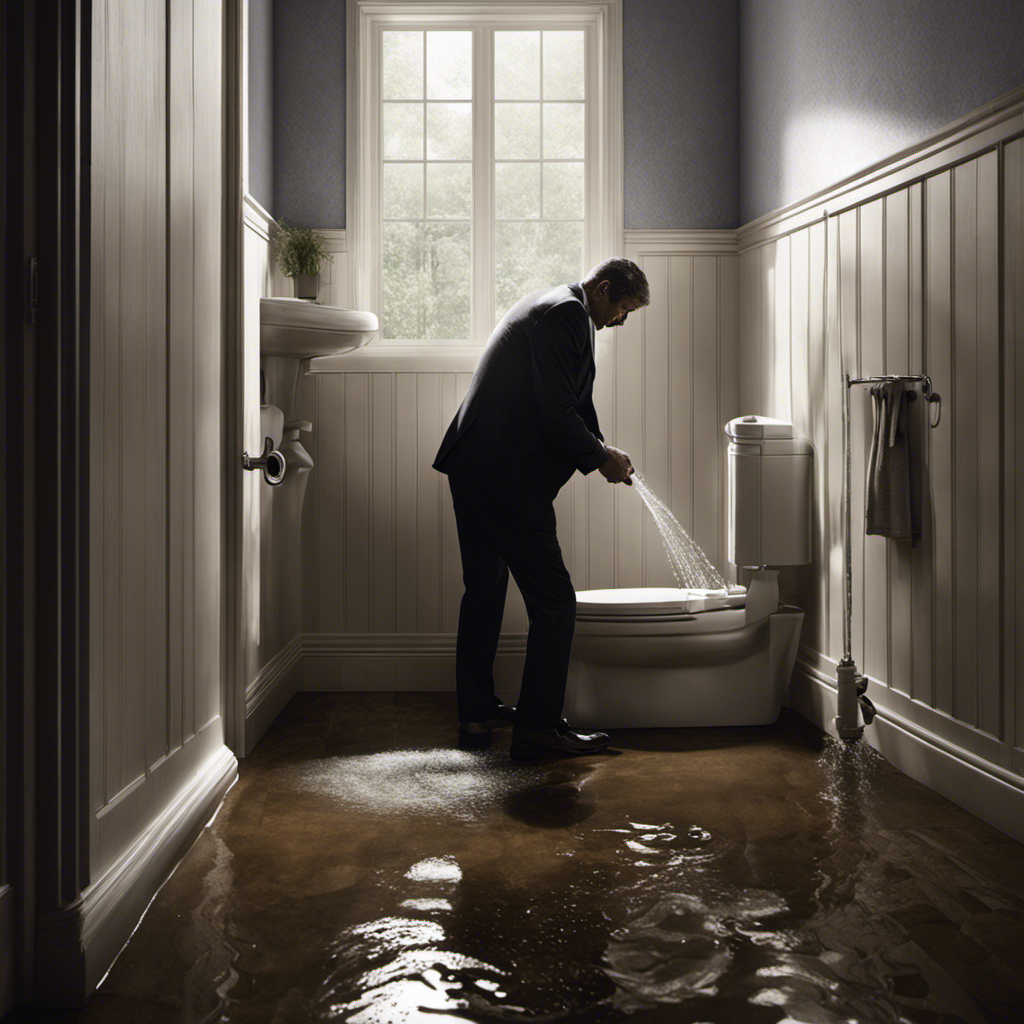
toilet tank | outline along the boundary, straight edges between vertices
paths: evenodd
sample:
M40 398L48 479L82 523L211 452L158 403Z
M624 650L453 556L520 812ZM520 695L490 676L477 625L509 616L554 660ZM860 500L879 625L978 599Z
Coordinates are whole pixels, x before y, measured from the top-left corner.
M750 567L805 564L811 561L811 503L813 447L808 439L794 436L792 423L761 416L745 416L730 420L724 429L729 438L727 461L727 502L728 506L727 559L735 565Z

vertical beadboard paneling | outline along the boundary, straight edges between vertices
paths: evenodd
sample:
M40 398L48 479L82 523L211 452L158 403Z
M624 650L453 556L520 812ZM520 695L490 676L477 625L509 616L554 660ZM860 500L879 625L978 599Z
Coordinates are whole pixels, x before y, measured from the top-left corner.
M999 239L998 152L991 152L978 158L977 199L977 337L978 341L977 396L979 446L978 455L977 643L978 657L977 726L991 735L1002 738L1002 688L1004 680L1000 672L1000 518L1000 432L999 383L1000 379L999 334Z
M790 236L790 293L788 297L790 332L791 370L790 376L791 398L791 413L795 434L811 439L810 404L812 391L808 375L809 351L808 323L809 319L809 298L808 243L809 229L803 229ZM803 566L789 567L780 578L780 586L784 592L797 592L800 596L800 606L805 609L803 632L808 636L816 632L814 597L816 578L813 563Z
M978 673L978 475L979 443L977 395L978 391L978 217L977 160L956 167L953 172L953 382L952 393L956 426L953 438L954 642L953 715L973 725L977 725Z
M636 464L644 465L644 366L646 355L646 326L648 310L644 309L640 315L629 318L623 326L615 329L615 383L616 434L611 443L629 454ZM612 541L616 555L614 586L626 588L643 587L643 518L647 514L630 486L612 486L615 504L615 530ZM652 258L647 256L639 263L643 268Z
M773 342L771 371L773 379L773 415L789 422L792 418L792 396L790 336L791 332L790 322L791 290L790 286L791 268L791 240L788 236L777 240L774 261L774 291L771 297L770 320L771 327L770 332Z
M463 589L461 569L461 559L455 518L447 478L442 476L439 481L441 525L440 577L441 599L441 632L455 633L457 629L459 610ZM460 404L457 375L453 373L444 373L441 379L441 413L442 429L447 429Z
M417 398L416 405L418 417L416 459L417 513L416 558L417 631L431 633L440 631L439 571L440 567L440 499L439 474L430 466L440 443L440 424L441 408L440 393L441 375L437 373L423 373L417 375Z
M844 654L844 620L846 613L844 590L845 563L844 542L844 456L842 423L844 395L843 375L850 367L849 359L844 363L840 356L845 354L841 336L843 314L840 307L841 281L841 220L837 216L827 222L827 297L828 301L827 350L825 356L826 375L824 385L827 442L823 453L826 477L826 532L825 541L828 558L828 584L827 589L829 650L837 653L837 660Z
M123 287L121 296L122 416L119 457L126 472L122 479L122 564L129 568L122 576L121 628L123 637L122 731L119 739L124 765L123 785L129 784L145 772L146 625L145 610L145 576L146 570L145 527L148 516L145 488L138 483L144 474L146 453L145 374L148 339L146 335L146 266L148 254L146 248L146 110L143 100L146 76L144 69L146 4L133 4L123 12L127 72L136 85L124 94L125 132L124 165L125 184L122 227Z
M162 759L168 751L169 706L168 675L169 646L168 627L168 508L167 477L170 444L167 428L168 295L167 290L167 218L146 216L144 269L146 281L145 346L145 458L141 476L147 511L145 526L145 620L146 646L144 687L146 699L145 722L147 768ZM145 184L147 210L167 208L166 180L167 126L165 119L167 69L165 38L166 16L164 0L145 6L146 52L157 55L146 73L141 99L145 126L143 136L146 149Z
M885 358L883 292L884 237L883 200L879 199L861 207L859 262L859 280L861 372L868 376L884 373ZM863 601L864 659L860 664L861 670L876 680L888 680L887 589L887 541L883 537L865 535L863 554ZM855 463L858 474L865 475L873 434L873 401L868 387L858 386L851 396L851 403L857 406L863 416L864 459ZM866 522L861 518L860 532L866 532ZM853 507L859 510L865 505L858 504ZM859 528L855 518L854 529Z
M89 252L93 315L90 474L92 531L102 544L93 564L94 595L90 710L92 735L101 741L91 755L93 816L88 837L91 877L97 878L138 841L142 829L170 808L182 789L194 781L209 757L223 756L223 731L210 727L199 741L195 728L219 719L222 697L222 503L225 474L223 435L223 331L222 4L208 0L145 0L136 4L97 4L92 28L93 65L98 71L91 112L94 216Z
M371 517L369 505L370 489L370 459L369 444L370 422L370 378L368 374L347 374L344 389L342 492L344 504L345 596L345 632L364 633L369 631L369 613L371 582L369 568Z
M395 578L396 630L400 633L413 633L417 631L417 447L415 441L418 420L417 399L417 375L412 373L396 373L395 410Z
M614 587L614 546L612 541L615 526L614 509L614 486L607 483L597 470L586 476L583 486L587 488L587 507L589 511L588 535L589 541L587 546L589 586L593 589ZM606 442L621 449L624 445L618 436L615 400L615 354L613 350L614 332L606 329L595 333L596 372L593 398L601 430Z
M223 13L221 4L203 1L194 5L193 63L197 90L204 99L195 105L195 149L204 156L195 166L195 214L196 218L194 291L195 397L195 572L194 605L196 613L194 679L197 730L208 724L219 712L221 697L221 598L222 532L220 500L210 500L221 493L223 477L222 280L223 239L222 102Z
M94 122L103 121L104 148L98 154L102 173L94 173L94 181L102 184L104 195L103 247L93 251L102 258L106 273L102 276L102 342L97 347L104 354L101 369L103 387L102 476L93 476L102 492L104 602L102 619L104 660L103 696L104 778L104 803L114 798L125 782L122 737L122 693L125 686L122 618L123 588L122 509L121 492L124 465L119 449L124 410L121 395L124 374L121 347L124 334L121 306L124 231L122 226L125 183L124 146L126 113L123 98L127 83L123 64L126 56L123 23L127 14L119 4L104 5L107 44L102 44L103 35L96 35L106 72L103 117Z
M320 504L322 446L320 441L324 427L319 410L320 374L300 374L296 394L297 418L312 423L312 431L301 434L301 441L313 461L314 469L309 473L302 518L302 632L318 633L318 611L319 577L321 571L319 545L320 525L318 512Z
M837 662L842 654L843 575L841 553L843 451L840 414L843 394L837 359L841 327L844 369L859 376L926 372L943 401L939 429L929 427L935 408L920 399L909 404L910 458L922 490L922 531L918 544L864 536L865 470L874 429L869 388L858 387L851 392L853 616L852 653L860 669L887 686L875 694L882 710L992 763L1024 770L1018 736L1024 721L1015 690L1021 647L1019 574L1015 559L1023 536L1017 496L1024 447L1015 342L1024 314L1021 235L1024 231L1024 142L1016 141L936 171L904 187L867 197L829 221L829 310L833 335L825 353L816 351L813 322L804 336L802 315L820 316L819 282L824 259L822 226L812 225L807 260L799 252L804 225L789 234L791 278L787 289L779 286L781 239L751 232L752 245L741 254L741 358L763 367L778 362L783 319L778 303L788 301L793 420L805 419L827 482L820 504L822 560L828 562L827 629L805 628L803 643ZM774 308L773 331L757 332ZM778 405L781 374L769 386ZM1005 288L1000 338L1000 280Z
M737 258L738 274L738 294L747 298L737 303L739 338L738 352L746 353L746 358L738 359L737 372L738 401L741 410L753 409L754 382L756 377L755 362L760 359L761 347L756 322L757 294L761 286L759 275L761 247L756 247L739 254Z
M910 697L927 705L932 701L934 592L933 582L934 520L931 495L933 491L931 446L933 432L929 425L932 414L929 404L921 401L912 410L910 436L910 457L916 469L920 484L921 518L921 536L911 558L911 579L912 679ZM926 316L924 183L916 183L909 188L909 224L910 365L913 372L930 372L926 349L925 328Z
M719 510L718 497L721 471L719 436L723 427L719 420L717 376L718 368L718 256L694 256L693 262L693 374L690 397L693 412L692 427L695 473L692 491L692 538L709 556L712 561L718 560L716 549Z
M814 463L812 469L814 484L812 519L812 563L805 569L814 579L810 595L806 584L802 591L807 600L803 642L818 650L824 650L828 643L829 609L829 553L826 541L828 529L827 482L827 451L826 442L827 414L825 381L826 367L826 347L824 258L825 226L820 222L808 228L808 326L807 343L808 435L814 446Z
M642 452L632 453L634 462L652 490L670 501L670 451L674 438L666 427L670 422L670 367L678 374L674 363L683 361L671 347L672 341L669 331L669 304L664 300L668 294L669 262L679 257L652 256L645 259L643 268L648 280L652 296L658 296L640 315L643 320L644 355L643 368L644 378L643 439ZM666 558L661 536L649 514L645 510L642 517L644 545L644 563L643 580L645 586L676 586ZM628 493L634 504L642 504L637 494ZM684 394L689 391L681 388L675 393ZM688 374L688 366L682 371Z
M719 406L717 452L720 467L725 467L727 440L724 431L725 424L740 415L738 367L739 321L738 280L738 258L734 255L719 256L719 282L718 305L719 309L718 378ZM726 475L724 470L720 473L718 494L719 506L717 553L716 565L728 581L735 581L735 568L726 561Z
M864 663L864 469L870 434L871 417L863 390L858 389L850 399L851 491L850 515L851 527L851 557L853 566L852 595L852 654L858 665L863 667ZM864 370L860 359L859 316L859 208L840 215L838 252L839 268L839 328L844 370L852 376L858 375ZM842 581L839 590L833 597L843 602ZM840 490L843 486L843 478L840 474Z
M191 633L186 634L186 623L191 623L191 603L184 600L191 587L185 537L192 524L185 491L190 474L187 446L180 441L189 435L190 427L187 416L191 383L193 295L192 289L194 229L192 187L194 153L192 127L193 84L191 62L192 0L171 0L170 4L169 145L170 168L168 205L170 277L169 310L169 421L170 453L168 509L169 539L169 668L170 716L169 741L172 748L184 742L186 726L186 695L192 701L186 666L191 663Z
M371 468L372 490L371 521L370 627L369 632L392 632L395 628L395 540L393 515L395 450L394 435L394 408L395 376L389 373L373 373L371 388Z
M904 189L884 199L884 291L885 301L884 318L885 366L880 372L888 374L911 374L910 341L910 245L909 190ZM912 562L910 545L904 541L885 539L888 573L886 581L889 637L888 665L885 677L891 687L909 695L911 691L911 612L912 608L911 575ZM907 403L908 454L910 438L921 429L920 410L924 402L918 400Z
M926 282L926 327L927 363L934 389L944 397L944 429L930 435L932 512L934 529L932 589L934 596L932 706L953 714L953 670L954 602L953 573L953 521L954 489L952 443L957 427L956 397L952 390L952 324L951 319L952 283L952 173L947 171L928 179L925 184Z
M669 257L669 272L667 284L668 321L671 326L671 346L669 356L670 391L672 398L669 417L670 475L670 493L666 499L683 528L689 531L692 527L694 460L692 388L693 343L694 318L693 313L693 255L674 255Z
M993 736L1002 738L1002 687L1004 680L999 671L999 646L1001 638L999 580L1000 563L999 450L1000 429L998 391L999 373L999 236L998 153L988 153L978 159L978 397L978 723L978 727Z
M1024 611L1024 572L1019 571L1018 560L1024 552L1024 502L1021 497L1024 486L1024 391L1019 384L1019 377L1024 367L1024 223L1024 139L1017 139L1006 146L1004 174L1004 293L1003 390L1005 413L1003 423L1004 437L1004 534L1006 545L1004 556L1004 642L1005 718L1009 734L1010 762L1016 771L1024 773L1024 695L1018 682L1018 673L1024 672L1024 629L1020 629L1020 619Z
M320 567L317 577L318 631L322 633L339 633L344 631L345 592L344 496L341 489L344 476L344 404L346 376L318 374L320 419L313 426L320 431L319 444L320 457L318 461L319 481L317 490L318 508L318 560Z

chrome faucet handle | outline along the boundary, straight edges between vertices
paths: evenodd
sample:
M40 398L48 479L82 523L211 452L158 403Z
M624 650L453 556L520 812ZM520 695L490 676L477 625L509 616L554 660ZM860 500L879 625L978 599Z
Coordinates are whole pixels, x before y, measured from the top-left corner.
M248 456L247 451L243 451L242 460L243 469L251 471L261 469L265 480L271 486L279 485L283 480L286 468L286 462L282 453L273 447L273 441L272 437L266 437L262 455L256 458Z

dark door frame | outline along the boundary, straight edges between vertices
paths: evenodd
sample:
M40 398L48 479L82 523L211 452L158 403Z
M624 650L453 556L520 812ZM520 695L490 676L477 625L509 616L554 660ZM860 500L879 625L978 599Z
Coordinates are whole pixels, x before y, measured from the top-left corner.
M3 413L6 435L2 450L4 480L2 646L6 857L3 861L12 898L12 976L0 997L15 1004L41 1001L35 978L35 951L47 918L75 904L88 881L89 421L90 46L91 0L7 0L3 5L3 101L7 132L3 155L4 317Z

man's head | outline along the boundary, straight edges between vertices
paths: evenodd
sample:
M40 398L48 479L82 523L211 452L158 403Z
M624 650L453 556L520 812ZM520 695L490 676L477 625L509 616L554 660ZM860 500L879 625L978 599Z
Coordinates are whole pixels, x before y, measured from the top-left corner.
M649 304L649 286L642 269L634 262L622 257L612 257L601 262L592 268L581 283L586 292L591 316L596 328L622 325L629 313Z

